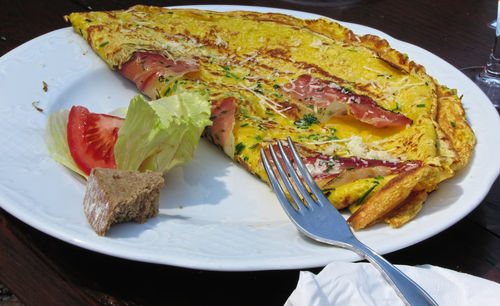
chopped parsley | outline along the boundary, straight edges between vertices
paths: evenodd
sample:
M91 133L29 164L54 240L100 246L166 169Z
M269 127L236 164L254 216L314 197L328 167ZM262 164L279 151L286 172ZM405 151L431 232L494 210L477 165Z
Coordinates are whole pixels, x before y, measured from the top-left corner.
M162 75L158 77L158 81L161 82L168 82L169 80L169 79Z
M230 78L237 79L235 80L240 80L241 78L235 74L231 72L229 67L225 66L222 66L222 67L225 72L225 77Z
M352 89L348 87L345 87L341 89L346 93L353 93L353 90Z
M305 114L302 119L294 122L294 123L298 128L305 129L309 128L312 124L316 124L320 122L319 121L314 114L308 113L310 114Z
M106 41L102 43L98 46L101 48L109 44L109 41Z
M378 181L374 181L375 184L370 187L356 202L355 205L360 205L371 192L376 188L379 183Z
M233 154L238 155L239 155L243 150L245 147L245 145L241 142L239 142L235 147L235 153Z
M401 110L401 106L399 102L396 102L396 107L391 110L391 111L395 112L396 111L400 111Z
M423 104L417 104L416 107L421 107L419 108L424 107L427 105Z
M392 75L382 74L378 74L377 77L383 77L387 79L391 79L392 77Z

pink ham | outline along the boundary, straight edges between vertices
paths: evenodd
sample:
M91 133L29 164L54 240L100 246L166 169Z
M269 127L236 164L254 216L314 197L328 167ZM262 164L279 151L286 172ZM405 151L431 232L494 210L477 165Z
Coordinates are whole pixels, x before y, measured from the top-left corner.
M165 95L163 91L172 83L187 73L199 70L198 64L194 61L180 60L171 60L159 53L147 52L135 52L132 56L130 60L123 64L119 71L126 78L134 82L139 90L150 98L155 99Z
M211 119L213 123L212 126L208 127L205 132L206 137L213 143L225 152L228 156L233 157L234 153L234 137L232 132L235 122L236 100L234 97L229 97L212 102Z
M356 94L332 82L315 78L305 74L298 77L295 81L285 84L283 88L291 97L298 100L307 105L310 104L327 112L329 116L338 116L350 114L352 116L363 122L379 128L388 127L403 127L407 125L412 124L412 120L401 114L387 110L381 107L368 96Z
M341 157L323 154L307 149L304 147L296 144L297 148L301 154L303 161L313 178L321 187L328 183L328 187L335 187L361 179L400 173L422 166L422 162L417 160L413 161L399 162L361 158L359 157ZM291 152L285 144L284 149L291 161ZM266 147L264 151L273 165L269 150ZM277 144L274 148L277 153L280 160L281 158Z
M378 167L385 167L388 171L385 175L404 172L421 166L421 161L394 162L382 160L368 159L357 157L339 157L322 154L318 154L304 158L304 162L308 168L313 170L312 174L314 178L322 179L326 177L333 178L345 172L349 172L353 170ZM379 175L383 175L381 172Z

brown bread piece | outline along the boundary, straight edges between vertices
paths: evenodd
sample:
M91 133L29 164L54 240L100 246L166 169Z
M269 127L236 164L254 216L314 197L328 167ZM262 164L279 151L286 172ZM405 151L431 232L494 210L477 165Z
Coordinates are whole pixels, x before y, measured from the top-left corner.
M92 169L87 183L87 187L83 202L84 212L89 223L98 235L103 236L112 224L133 221L140 223L144 223L149 218L157 216L159 212L159 202L160 190L164 183L164 179L160 173L149 171L145 172L98 168Z

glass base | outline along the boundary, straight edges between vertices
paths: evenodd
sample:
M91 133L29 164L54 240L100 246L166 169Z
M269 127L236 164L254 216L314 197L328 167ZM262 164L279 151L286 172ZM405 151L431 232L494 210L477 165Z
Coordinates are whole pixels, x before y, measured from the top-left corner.
M498 112L500 109L500 78L495 76L490 75L486 73L484 67L477 66L461 69L461 71L473 81L488 97L497 110Z

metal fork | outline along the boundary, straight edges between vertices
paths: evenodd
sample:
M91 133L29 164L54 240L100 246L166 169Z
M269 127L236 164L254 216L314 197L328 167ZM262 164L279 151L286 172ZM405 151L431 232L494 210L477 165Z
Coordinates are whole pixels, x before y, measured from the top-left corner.
M290 137L288 137L288 146L296 166L302 175L301 179L295 169L287 155L281 141L277 141L281 158L287 170L285 171L272 144L268 145L275 166L284 185L297 208L294 208L283 190L269 161L262 147L260 152L264 166L272 186L282 206L290 218L300 231L310 238L320 242L348 249L355 252L373 264L382 274L386 280L393 288L406 305L437 305L430 295L401 271L356 238L346 221L333 205L329 202L315 182L302 161ZM306 181L309 191L301 180ZM294 186L290 180L289 176L293 179ZM295 185L301 195L296 192Z

